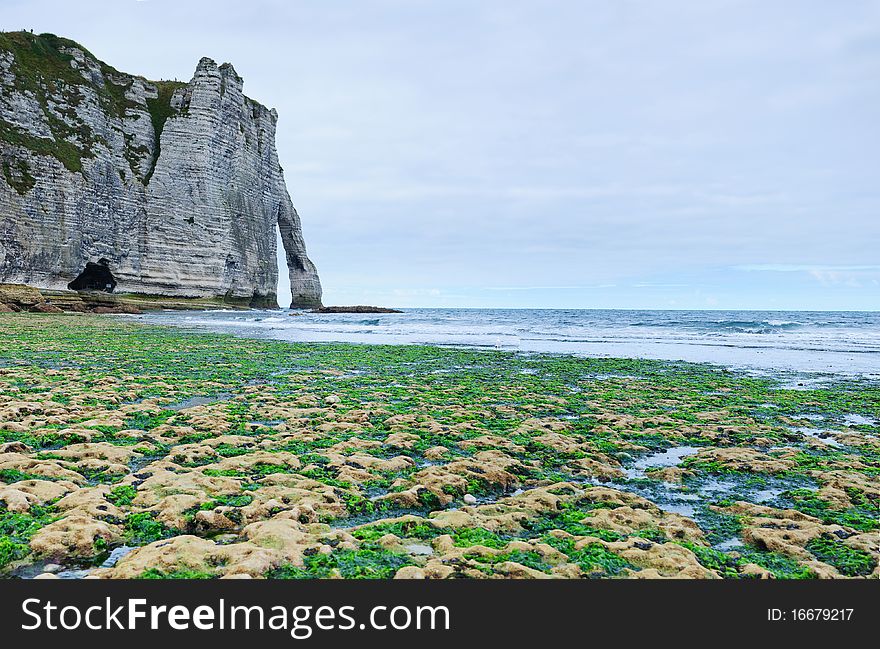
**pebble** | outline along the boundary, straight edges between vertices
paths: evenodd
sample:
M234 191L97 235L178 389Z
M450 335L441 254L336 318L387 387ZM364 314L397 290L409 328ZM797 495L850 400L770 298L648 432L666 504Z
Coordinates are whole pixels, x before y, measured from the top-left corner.
M49 573L56 573L62 570L64 568L60 564L52 563L48 563L43 568L44 572Z
M471 494L465 494L463 498L464 503L469 505L473 505L477 503L477 501L476 497Z
M57 575L50 573L43 573L34 577L34 579L60 579Z

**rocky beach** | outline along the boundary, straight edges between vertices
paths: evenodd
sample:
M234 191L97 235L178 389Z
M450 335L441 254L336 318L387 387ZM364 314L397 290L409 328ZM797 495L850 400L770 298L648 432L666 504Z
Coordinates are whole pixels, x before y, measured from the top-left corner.
M414 345L367 345L263 340L135 322L125 316L0 314L0 570L5 577L78 578L778 578L877 578L880 541L880 387L874 379L844 376L818 385L801 385L706 364Z
M639 150L592 116L603 102L591 100L557 139L546 130L556 109L526 110L548 121L512 128L494 159L467 173L468 147L500 124L493 110L458 137L430 113L452 89L426 92L429 108L406 99L429 76L421 65L412 80L358 100L345 94L374 84L368 71L351 80L286 67L252 47L210 46L243 57L259 90L303 121L286 133L289 167L298 174L317 219L334 288L328 306L286 183L276 142L279 113L244 94L244 80L232 65L187 51L186 82L121 72L72 39L22 29L0 35L0 577L25 579L228 578L306 579L591 578L796 579L880 578L880 318L876 309L877 265L860 263L854 245L841 245L843 256L828 256L831 234L819 236L821 254L784 254L791 228L764 231L770 214L788 215L809 232L809 210L775 200L804 194L781 183L742 189L700 179L602 180L596 162L613 150ZM563 159L591 161L573 173L504 170L492 184L482 176L501 161L546 163L572 142L607 142L609 151L577 150ZM154 71L183 69L127 45L121 51L96 37L111 54ZM527 132L550 144L551 156L529 151ZM441 159L445 149L456 153L448 166L464 176L443 179ZM499 112L539 95L532 82ZM647 198L610 207L603 217L600 199ZM773 199L763 212L743 213L758 197ZM354 160L352 177L340 162L353 151L370 152ZM698 160L734 160L737 155L705 151ZM675 157L665 153L645 169L665 169ZM431 152L426 160L393 157L401 151ZM469 95L444 110L451 115L476 99ZM729 255L748 241L771 246ZM875 251L867 225L857 243ZM396 128L382 136L380 124L389 115ZM677 267L694 250L706 257ZM580 137L582 122L602 127ZM320 161L337 142L337 158ZM565 72L596 67L579 61ZM629 115L621 133L641 120Z

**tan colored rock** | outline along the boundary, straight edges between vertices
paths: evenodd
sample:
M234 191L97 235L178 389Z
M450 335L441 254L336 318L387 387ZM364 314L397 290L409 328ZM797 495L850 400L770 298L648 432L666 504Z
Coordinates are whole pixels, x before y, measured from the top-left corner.
M744 576L762 579L775 579L775 575L770 571L753 563L748 563L739 568L739 573Z
M695 522L677 514L665 512L657 508L645 509L637 509L627 506L623 506L613 509L599 509L590 517L584 519L585 523L600 529L606 529L626 534L636 534L640 531L658 529L666 533L669 538L687 540L702 540L703 532Z
M25 493L36 498L37 504L44 504L49 501L54 500L78 488L75 483L68 481L32 480L25 480L14 483L14 489Z
M538 570L510 561L505 561L494 565L494 571L498 574L513 579L550 579L552 576Z
M267 572L280 567L288 562L284 554L276 550L262 547L249 543L238 543L218 547L214 554L215 560L222 565L220 572L223 576L245 574L251 577L263 577Z
M575 473L582 476L598 478L600 481L605 482L624 477L625 473L616 461L613 462L605 456L597 457L578 458L570 462L571 467L576 467L581 470Z
M224 458L217 462L200 467L198 470L202 472L207 470L218 471L241 471L246 472L257 465L264 464L297 470L301 465L299 459L295 454L287 452L279 452L275 453L263 451L256 451L245 455Z
M398 569L394 576L394 579L426 579L427 576L423 568L415 566L405 566L399 569Z
M10 487L0 488L0 502L4 503L6 509L11 512L28 512L33 504L39 504L39 498L32 494L16 489Z
M427 564L422 568L426 578L431 579L444 579L449 577L455 573L455 569L436 560L429 560Z
M157 469L138 486L138 495L135 501L136 505L147 508L154 507L164 498L171 495L190 495L199 497L207 501L211 496L221 494L237 494L240 490L240 481L235 478L220 476L206 476L202 471L196 470L173 471Z
M60 499L56 504L57 509L64 512L81 514L92 518L114 522L120 521L125 518L120 509L108 501L107 497L111 490L109 485L102 484L91 487L85 487L72 492Z
M301 522L290 518L274 518L269 520L252 523L243 529L243 534L249 541L255 545L280 551L295 565L301 565L301 556L304 549L314 545L316 539Z
M184 465L203 464L215 461L219 456L217 452L211 446L201 443L195 444L186 444L173 446L168 453L168 457L173 462L180 465Z
M195 513L192 526L194 531L200 534L208 535L231 530L237 529L238 525L226 515L231 510L235 508L223 508L219 507L213 510L202 510Z
M792 460L772 456L754 449L738 447L726 447L718 448L701 449L694 457L697 462L717 462L732 470L760 473L780 473L790 469L795 465Z
M180 570L191 570L209 572L215 572L216 566L210 561L217 547L212 541L189 535L181 535L170 539L157 541L134 550L122 558L113 568L96 570L95 574L104 577L130 579L138 577L149 569L155 569L168 574Z
M13 441L0 444L0 454L5 453L21 453L26 454L32 452L32 448L20 441Z
M38 530L30 540L30 547L37 555L47 557L60 559L73 557L84 558L92 557L96 554L95 543L99 538L109 545L120 539L120 531L117 527L83 514L73 513Z
M28 308L44 302L44 298L38 289L22 284L2 283L0 286L0 303Z
M692 552L688 549L675 543L651 544L647 550L635 546L636 541L631 540L620 544L616 543L605 544L610 548L614 550L622 557L634 565L655 571L660 578L691 579L715 579L720 578L715 573L703 567ZM637 572L631 575L638 578L644 578L655 576L651 573L641 574ZM622 544L630 546L618 550Z
M164 497L146 510L155 512L155 519L168 527L179 530L185 530L188 524L186 513L207 501L209 497L204 492L200 495L186 494L174 494Z
M18 453L7 453L0 455L0 470L16 470L23 473L50 479L66 480L78 484L85 484L85 480L80 474L64 467L60 461L54 460L41 460Z
M443 446L437 446L429 448L425 451L424 455L426 459L431 460L438 460L442 459L448 453L448 449Z
M825 526L818 522L804 520L794 521L790 519L768 518L761 518L758 523L745 528L742 533L742 540L759 548L781 553L796 559L809 560L813 556L803 547L810 541L820 536L824 533L842 529L837 526Z
M420 440L420 437L411 433L401 432L389 434L384 443L391 447L410 449Z

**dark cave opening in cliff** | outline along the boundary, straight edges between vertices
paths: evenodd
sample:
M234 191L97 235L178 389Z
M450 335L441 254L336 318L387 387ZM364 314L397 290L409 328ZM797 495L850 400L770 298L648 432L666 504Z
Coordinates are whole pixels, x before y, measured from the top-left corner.
M109 268L109 260L102 258L97 263L93 262L88 262L85 267L75 279L67 285L69 289L79 291L86 290L101 291L112 293L116 286L117 282Z

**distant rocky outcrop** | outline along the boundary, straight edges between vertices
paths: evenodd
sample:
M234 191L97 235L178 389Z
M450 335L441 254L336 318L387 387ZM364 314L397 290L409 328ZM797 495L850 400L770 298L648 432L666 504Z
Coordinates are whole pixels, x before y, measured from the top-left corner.
M401 313L404 312L396 309L371 306L358 305L356 306L326 306L313 309L313 312L325 314L344 313L364 314Z
M311 308L321 306L321 285L315 268L307 256L299 219L286 189L274 142L277 114L242 94L242 81L231 65L202 58L190 83L148 80L117 71L74 42L50 34L0 32L0 281L56 290L78 287L152 296L218 299L228 304L263 307L277 305L276 227L280 232L286 252L294 307Z

